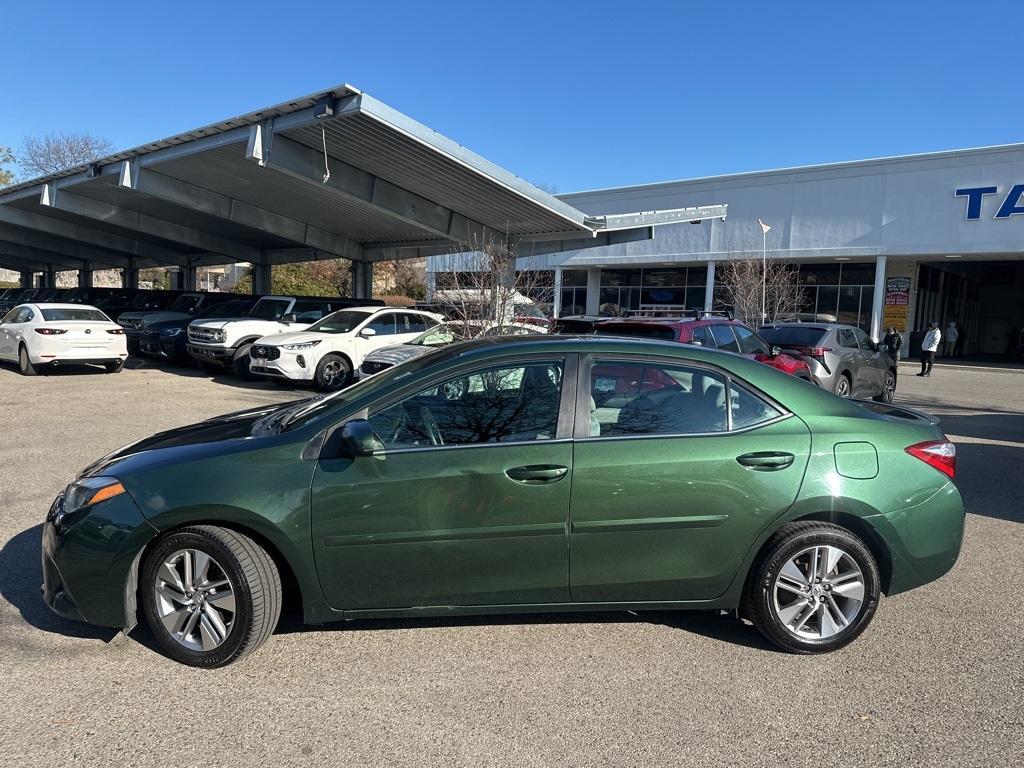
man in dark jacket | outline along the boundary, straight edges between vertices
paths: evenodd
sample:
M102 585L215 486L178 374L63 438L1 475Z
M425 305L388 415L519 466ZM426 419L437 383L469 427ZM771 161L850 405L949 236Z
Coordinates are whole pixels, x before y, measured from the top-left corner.
M899 360L899 354L902 344L902 336L891 326L887 329L887 333L882 342L882 346L886 349L895 362Z

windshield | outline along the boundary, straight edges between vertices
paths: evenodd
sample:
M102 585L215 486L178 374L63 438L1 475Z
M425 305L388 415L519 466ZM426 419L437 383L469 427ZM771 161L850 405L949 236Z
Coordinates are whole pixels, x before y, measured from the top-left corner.
M201 297L192 295L180 295L173 303L170 308L173 311L192 313L201 301Z
M234 300L214 305L201 314L203 318L219 318L240 317L245 315L248 310L252 307L252 302L243 300Z
M292 302L287 299L271 299L265 298L259 300L253 308L249 311L248 317L257 319L268 320L280 320L288 311Z
M441 324L427 331L408 343L421 346L438 347L473 338L480 334L483 329L480 325L456 322Z
M308 328L306 331L333 334L348 333L369 317L371 313L347 310L343 310L328 315Z
M767 326L759 329L759 334L767 344L786 347L813 347L818 346L827 331L819 327L794 326L771 327Z
M83 308L57 308L53 309L41 309L44 321L86 321L109 322L109 318L99 310Z

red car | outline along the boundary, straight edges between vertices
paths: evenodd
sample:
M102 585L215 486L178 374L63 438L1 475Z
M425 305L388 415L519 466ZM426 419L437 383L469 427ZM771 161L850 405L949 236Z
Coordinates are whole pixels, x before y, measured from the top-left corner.
M698 312L677 317L650 317L610 318L594 323L593 333L601 335L627 336L690 343L737 353L765 364L791 375L813 382L808 365L802 359L781 353L777 347L770 346L755 332L741 322L719 314Z

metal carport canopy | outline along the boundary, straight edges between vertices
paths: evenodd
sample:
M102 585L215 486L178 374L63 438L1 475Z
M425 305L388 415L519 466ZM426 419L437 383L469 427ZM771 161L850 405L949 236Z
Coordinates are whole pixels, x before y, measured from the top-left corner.
M0 192L0 265L22 270L137 268L164 265L189 269L202 265L245 262L268 269L270 264L343 257L357 263L443 253L496 238L530 242L532 254L650 238L653 225L726 216L725 205L609 216L589 216L348 84L344 85L103 158L93 163L20 183Z

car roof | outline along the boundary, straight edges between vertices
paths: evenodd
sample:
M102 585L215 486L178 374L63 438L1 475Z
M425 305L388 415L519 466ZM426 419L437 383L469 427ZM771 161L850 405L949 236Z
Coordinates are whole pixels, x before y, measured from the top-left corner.
M42 309L93 309L99 311L96 307L87 304L71 303L33 303L30 305Z
M840 328L851 328L855 327L838 323L827 323L815 322L811 323L797 322L776 322L763 324L761 327L776 328L806 328L825 331L826 330L832 330Z

